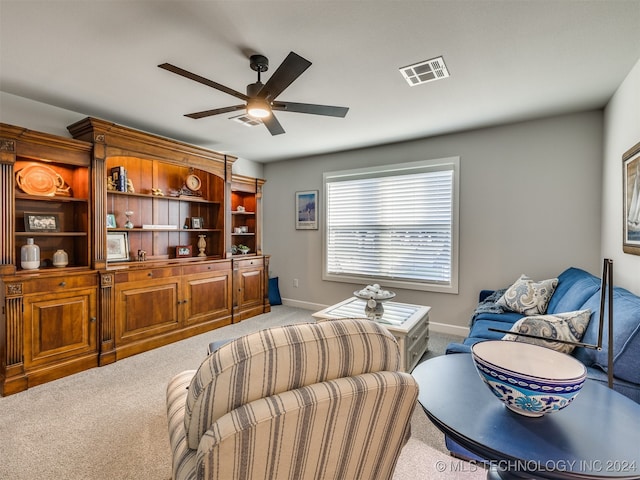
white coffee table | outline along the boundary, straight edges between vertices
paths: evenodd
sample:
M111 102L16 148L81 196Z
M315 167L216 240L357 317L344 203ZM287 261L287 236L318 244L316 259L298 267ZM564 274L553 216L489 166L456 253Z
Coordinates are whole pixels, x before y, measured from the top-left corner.
M430 307L389 301L384 303L384 314L376 322L386 327L394 336L399 343L401 358L401 364L406 372L410 372L428 349L429 331L428 333ZM360 318L367 319L365 312L365 301L352 297L312 314L313 317L320 321L341 318Z

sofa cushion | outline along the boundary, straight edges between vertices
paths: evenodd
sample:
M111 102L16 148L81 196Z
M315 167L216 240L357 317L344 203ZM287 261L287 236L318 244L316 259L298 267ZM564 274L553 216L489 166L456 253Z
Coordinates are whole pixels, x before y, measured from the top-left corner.
M614 324L613 339L615 355L614 359L614 373L616 377L636 384L640 383L640 323L640 297L639 297L620 287L615 287L613 291L613 306ZM584 348L577 348L574 356L588 366L596 366L607 372L608 358L608 320L605 314L602 351ZM600 303L600 295L597 291L585 302L584 307L593 310L592 320L583 337L583 342L591 344L597 343Z
M516 322L510 330L519 333L544 337L546 339L535 338L510 334L504 335L503 340L534 344L548 348L567 354L571 353L576 346L553 340L559 340L573 342L580 342L589 323L591 311L587 309L583 310L563 313L524 317Z
M599 290L601 282L600 279L585 271L578 268L570 267L558 276L558 284L553 295L548 304L547 313L557 313L581 310L584 304L595 292Z
M512 311L528 315L545 314L550 300L558 283L558 278L544 280L537 282L523 274L513 285L509 287L501 298L496 303L505 307Z
M517 321L524 317L522 314L514 312L505 311L504 313L482 313L477 315L474 322L473 326L471 328L471 333L474 333L475 323L481 321L485 321L498 322L504 324L499 328L508 329Z
M470 337L481 338L487 340L498 340L502 339L504 332L509 330L514 325L500 321L480 320L475 323L473 328L469 335ZM497 332L490 329L502 330L502 332Z

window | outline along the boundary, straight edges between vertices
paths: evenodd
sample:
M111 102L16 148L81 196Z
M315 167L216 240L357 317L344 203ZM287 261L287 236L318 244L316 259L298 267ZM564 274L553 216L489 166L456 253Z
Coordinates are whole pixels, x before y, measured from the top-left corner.
M327 280L361 283L373 281L389 287L457 293L458 197L459 157L325 173L323 178L325 207L323 278Z

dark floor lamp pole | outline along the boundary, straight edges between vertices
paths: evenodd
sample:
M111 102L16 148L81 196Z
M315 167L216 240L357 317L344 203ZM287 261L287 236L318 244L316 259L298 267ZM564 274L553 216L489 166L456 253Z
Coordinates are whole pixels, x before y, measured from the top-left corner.
M604 258L601 288L600 312L598 342L598 349L601 350L603 333L605 299L608 304L608 360L607 358L608 384L609 388L613 388L613 358L614 354L613 349L613 260Z

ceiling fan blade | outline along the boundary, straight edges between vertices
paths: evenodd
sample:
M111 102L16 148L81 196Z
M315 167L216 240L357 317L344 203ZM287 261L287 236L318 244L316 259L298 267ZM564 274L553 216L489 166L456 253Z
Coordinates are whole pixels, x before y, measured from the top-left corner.
M258 97L272 101L307 69L312 63L291 51L289 54L276 70L258 93Z
M272 109L282 111L311 114L344 118L349 110L349 107L343 107L302 103L288 102L274 102L272 105Z
M246 101L250 98L242 93L225 86L201 76L188 71L168 63L159 64L158 67L192 80L215 89L236 97L242 100Z
M226 107L208 110L187 114L184 115L190 118L197 119L229 112L233 112L239 110L245 109L247 105L241 104L243 105L237 105Z
M275 136L275 135L284 134L285 131L273 113L269 116L261 119L262 123L266 126L270 133Z

